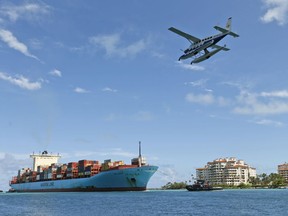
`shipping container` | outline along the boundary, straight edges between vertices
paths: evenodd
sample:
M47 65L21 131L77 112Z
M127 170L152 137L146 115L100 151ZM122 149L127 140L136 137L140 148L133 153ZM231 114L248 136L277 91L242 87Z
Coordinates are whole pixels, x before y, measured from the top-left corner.
M47 179L51 180L52 178L52 173L48 173L47 178Z
M80 172L84 172L85 170L85 166L82 166L81 164L81 167L79 163L78 170L79 174Z
M68 168L74 168L78 167L78 162L69 162L68 164Z
M41 172L40 175L40 181L43 181L44 179L44 172Z
M87 160L81 160L78 162L79 166L84 166L84 167L96 164L100 164L100 162L99 161Z
M79 172L78 175L80 177L84 177L85 175L85 173L83 172Z
M67 167L67 171L71 172L72 171L77 170L78 172L78 167L70 168L72 167Z
M84 173L86 177L92 176L91 175L91 171L85 171Z
M28 181L32 182L33 181L53 180L60 179L83 178L93 176L101 172L101 171L123 169L137 167L137 165L124 165L124 161L113 161L110 159L106 159L102 165L99 161L91 160L80 160L77 162L70 162L67 164L54 163L49 166L37 166L37 172L33 171L29 168L24 168L18 171L18 175L14 181L12 178L12 181L26 182ZM136 163L135 158L133 161ZM137 162L139 162L139 159L137 159Z

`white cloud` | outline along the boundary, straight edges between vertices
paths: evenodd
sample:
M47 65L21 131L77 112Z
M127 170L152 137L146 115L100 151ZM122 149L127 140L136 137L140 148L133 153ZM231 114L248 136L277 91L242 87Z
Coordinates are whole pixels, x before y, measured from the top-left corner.
M151 112L147 111L140 111L138 112L132 116L133 120L140 121L149 121L153 120L153 116Z
M242 91L237 99L238 105L239 106L235 107L233 111L238 114L246 114L264 115L268 115L279 114L288 113L288 101L284 100L277 100L273 98L266 98L266 100L260 100L262 99L258 96L262 96L258 94L252 93L246 91ZM269 93L266 92L264 95L270 95L268 96L274 95L275 97L275 92Z
M247 89L249 89L253 88L254 85L255 84L248 80L242 80L244 81L235 82L229 81L221 82L220 84L229 86L230 87L236 88L241 91Z
M1 190L8 191L9 187L9 182L12 178L12 176L17 176L19 168L20 169L26 167L31 167L31 162L27 155L25 157L18 155L14 155L6 153L2 153L1 151L0 156L0 171L1 175L0 178L0 182Z
M264 115L279 114L288 113L288 103L278 102L270 102L265 104L255 100L254 102L247 102L247 104L243 106L241 106L234 108L234 112L238 114L249 114Z
M185 100L191 103L206 104L206 105L211 104L213 104L215 101L214 96L211 94L200 94L196 95L192 93L188 93L186 96Z
M102 89L102 91L107 92L118 92L118 90L109 88L110 87L106 87Z
M41 88L41 82L37 81L38 82L30 82L29 79L21 75L18 75L15 77L10 76L5 73L1 72L0 73L0 79L7 81L15 85L20 87L21 88L31 90L36 90Z
M74 90L74 92L79 93L89 93L89 91L79 87L76 87Z
M107 156L111 157L112 156L132 158L135 157L135 153L131 153L131 152L124 151L120 148L112 148L110 149L105 149L101 151L94 152L92 151L78 151L74 153L74 156L77 157L86 157L97 156L101 156L105 157Z
M182 68L189 70L198 71L202 71L206 69L202 66L197 65L193 64L186 64L181 61L176 61L176 64Z
M1 29L0 30L0 39L8 45L9 47L14 49L29 57L31 57L35 59L39 60L38 58L30 53L26 45L18 41L18 39L12 34L13 33L7 30Z
M282 122L265 119L261 119L263 120L256 121L255 123L261 125L270 126L281 127L285 125L282 123Z
M158 187L163 186L170 182L172 183L175 182L181 182L184 180L182 179L187 179L186 176L184 176L177 172L174 166L173 165L169 165L165 164L160 166L159 167L158 171L154 174L153 179L151 179L151 183L149 184L156 184ZM158 184L154 183L153 182L153 181L157 181Z
M215 97L211 92L213 91L209 91L205 90L209 93L204 94L200 94L188 93L185 98L187 102L194 103L204 105L210 105L215 104L219 106L227 106L231 104L231 100L228 99L221 96Z
M265 23L273 22L274 21L278 22L279 25L283 25L287 23L288 19L288 1L286 0L263 0L268 9L265 14L261 17L261 20Z
M135 157L135 153L131 153L131 152L124 151L120 148L114 148L106 152L102 152L101 155L106 156L112 155L113 156L120 156L130 158Z
M50 6L47 5L42 2L40 3L42 4L31 3L27 3L18 6L10 4L8 5L2 5L0 8L0 14L5 17L8 17L9 20L13 22L17 21L19 19L33 20L38 19L43 15L49 14L51 9Z
M36 39L30 39L29 42L30 47L33 49L38 50L42 49L43 45L43 44L40 40Z
M140 52L146 49L147 44L144 40L140 40L129 45L123 46L121 46L122 42L119 34L113 34L111 35L105 35L92 37L89 39L90 43L96 46L97 47L98 46L106 51L107 56L112 56L129 57L137 55Z
M207 80L208 79L200 79L200 80L188 82L189 83L185 83L186 85L189 84L193 86L194 87L205 87Z
M231 104L231 100L221 96L217 98L217 102L219 106L227 106Z
M213 93L213 90L211 89L206 88L206 85L207 79L201 79L199 80L190 82L186 82L183 84L188 85L190 85L194 87L197 87L204 90L205 91L211 93Z
M53 70L48 73L53 76L62 77L62 75L61 71L60 71L56 69Z
M204 105L216 105L224 107L230 106L233 113L243 115L253 115L257 116L266 115L271 115L288 114L288 90L277 90L268 92L264 91L259 93L251 92L247 90L241 85L233 83L229 83L221 83L223 84L235 87L240 90L239 95L235 97L235 99L223 97L224 96L214 96L212 93L214 92L209 92L202 94L189 93L185 96L185 100L191 103L199 104ZM199 81L187 83L193 86L202 86L204 82L203 80L199 80ZM280 126L281 123L274 122L274 125ZM268 121L264 122L258 122L263 124L266 123L268 124Z
M151 51L152 56L160 59L162 59L166 56L164 54L154 51Z
M284 98L288 98L288 92L287 90L284 90L280 91L276 91L268 92L264 92L260 93L260 96L265 97L275 97Z

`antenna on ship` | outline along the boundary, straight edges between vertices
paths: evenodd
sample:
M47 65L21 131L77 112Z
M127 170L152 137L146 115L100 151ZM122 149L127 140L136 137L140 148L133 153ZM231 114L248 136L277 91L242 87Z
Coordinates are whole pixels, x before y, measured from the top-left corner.
M139 141L139 157L141 158L142 157L141 152L141 141Z
M141 141L139 141L139 159L138 157L139 162L139 166L140 168L142 164L142 160L141 149Z

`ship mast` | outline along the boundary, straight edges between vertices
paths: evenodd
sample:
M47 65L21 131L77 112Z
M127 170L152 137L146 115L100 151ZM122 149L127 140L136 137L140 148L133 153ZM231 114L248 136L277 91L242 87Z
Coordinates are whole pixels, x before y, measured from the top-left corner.
M138 159L139 163L139 167L141 167L142 163L142 159L141 150L141 141L139 141L139 155Z

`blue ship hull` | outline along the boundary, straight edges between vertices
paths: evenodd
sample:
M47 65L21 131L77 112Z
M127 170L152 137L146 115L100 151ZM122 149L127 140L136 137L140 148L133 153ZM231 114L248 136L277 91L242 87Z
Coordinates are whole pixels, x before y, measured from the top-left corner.
M115 170L104 171L91 177L85 178L80 178L60 180L52 180L31 182L23 183L11 184L11 188L18 192L62 192L85 191L142 191L146 189L148 182L153 174L157 171L158 167L156 166L141 166L143 167L130 168Z

